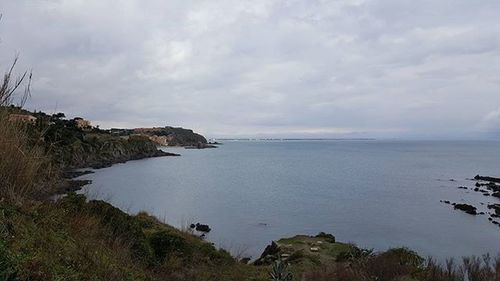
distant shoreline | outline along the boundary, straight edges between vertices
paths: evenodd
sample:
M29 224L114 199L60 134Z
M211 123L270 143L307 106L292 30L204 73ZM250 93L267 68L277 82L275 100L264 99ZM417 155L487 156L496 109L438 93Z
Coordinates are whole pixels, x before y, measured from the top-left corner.
M338 141L373 141L378 140L375 138L213 138L213 140L230 141L329 141L333 140Z

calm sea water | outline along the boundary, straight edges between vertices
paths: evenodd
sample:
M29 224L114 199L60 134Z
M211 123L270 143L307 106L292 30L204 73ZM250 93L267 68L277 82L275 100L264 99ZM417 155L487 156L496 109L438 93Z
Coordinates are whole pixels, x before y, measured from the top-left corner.
M487 216L471 216L439 202L439 199L471 203L483 211L487 209L479 203L500 202L497 198L486 197L479 193L458 189L460 185L473 186L474 182L466 179L478 175L500 176L500 142L396 141L243 141L227 142L216 149L190 150L169 147L168 151L181 153L182 157L167 157L134 161L99 170L84 177L94 182L86 188L90 195L104 199L131 213L145 210L156 215L172 225L183 227L194 221L209 224L212 230L206 238L234 253L244 251L255 259L271 240L298 234L315 234L321 231L333 233L339 241L354 242L360 246L382 250L392 247L407 246L426 256L431 255L441 259L449 256L478 255L486 253L500 254L500 228L488 222Z

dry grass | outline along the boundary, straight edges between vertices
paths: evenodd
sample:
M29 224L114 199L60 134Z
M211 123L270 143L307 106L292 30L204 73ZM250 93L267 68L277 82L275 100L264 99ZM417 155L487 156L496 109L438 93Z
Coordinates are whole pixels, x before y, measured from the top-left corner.
M31 73L25 72L15 78L13 72L18 59L16 58L5 74L0 89L0 199L10 201L19 202L25 199L36 198L48 193L50 187L55 176L48 157L44 150L44 147L38 143L40 136L37 136L31 125L20 122L14 122L9 120L9 112L15 97L19 97L19 103L22 107L30 93L30 89ZM19 90L24 86L24 91Z
M7 114L3 111L0 116L0 197L6 200L13 201L20 201L24 199L34 198L42 196L48 193L51 185L47 180L54 179L50 162L42 146L33 145L26 127L22 124L9 122Z
M414 253L406 249L394 249L365 258L342 263L335 263L308 270L302 274L301 280L322 281L330 280L339 281L368 281L375 280L398 281L496 281L500 281L500 258L493 259L487 255L481 258L475 257L467 257L462 259L461 262L455 262L452 258L441 264L431 259L424 261Z

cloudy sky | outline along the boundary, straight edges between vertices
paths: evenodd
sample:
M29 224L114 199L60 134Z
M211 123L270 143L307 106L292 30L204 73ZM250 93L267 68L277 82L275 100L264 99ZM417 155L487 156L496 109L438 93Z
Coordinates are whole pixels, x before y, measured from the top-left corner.
M20 68L32 68L34 73L33 97L27 106L32 109L66 113L70 116L84 116L102 127L179 126L187 127L212 137L355 137L452 139L500 137L500 1L496 0L329 0L250 1L124 0L0 0L0 12L4 15L0 24L0 65L5 70L15 54L20 53Z

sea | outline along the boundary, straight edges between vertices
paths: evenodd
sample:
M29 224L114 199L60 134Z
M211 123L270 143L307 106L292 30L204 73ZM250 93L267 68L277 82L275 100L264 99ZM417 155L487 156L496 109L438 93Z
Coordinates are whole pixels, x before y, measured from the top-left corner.
M440 260L488 253L495 256L500 253L500 227L488 221L488 204L500 203L500 199L471 190L476 182L471 179L477 174L500 177L500 142L488 141L414 141L392 140L226 140L217 149L186 149L178 147L164 147L165 151L180 153L180 157L163 157L132 161L99 170L80 178L93 180L82 192L92 198L105 200L131 214L145 210L167 223L186 230L193 223L209 224L211 230L204 238L240 257L257 258L271 241L300 234L314 235L320 232L332 233L338 241L354 243L360 247L381 251L395 247L409 247L424 257L433 257ZM475 216L466 214L441 201L472 204L486 214Z

